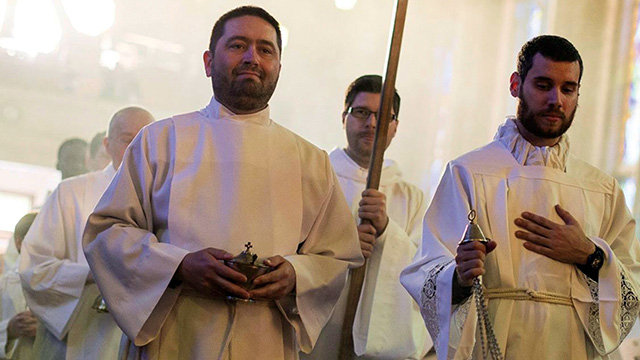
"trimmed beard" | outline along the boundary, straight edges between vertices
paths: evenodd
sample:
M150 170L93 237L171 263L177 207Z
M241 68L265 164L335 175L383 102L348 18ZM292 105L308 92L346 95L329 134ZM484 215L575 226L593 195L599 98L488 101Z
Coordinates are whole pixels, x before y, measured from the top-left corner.
M564 134L569 129L571 125L577 110L577 106L568 118L562 113L557 111L552 108L548 108L546 111L535 113L531 110L526 99L522 96L519 96L519 102L517 108L517 118L526 130L533 135L539 138L550 139L558 138ZM561 126L556 130L544 130L536 121L536 116L541 116L545 113L552 113L557 116L561 117ZM522 94L522 89L520 93Z
M250 113L259 111L263 109L267 106L268 102L275 90L278 79L277 77L272 83L267 83L262 70L258 67L252 70L259 73L260 77L263 82L258 82L251 79L232 80L222 72L216 72L212 65L212 84L215 96L218 101L233 111L240 111L244 113ZM232 70L232 76L236 76L239 71L243 69L242 65Z

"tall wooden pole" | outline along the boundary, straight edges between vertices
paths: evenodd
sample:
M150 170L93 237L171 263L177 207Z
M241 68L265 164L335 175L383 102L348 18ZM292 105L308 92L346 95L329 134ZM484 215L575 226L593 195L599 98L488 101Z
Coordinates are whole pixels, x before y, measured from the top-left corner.
M366 189L377 189L379 186L384 155L387 143L387 135L395 91L395 84L407 8L408 0L397 0L394 10L394 19L391 30L385 74L378 115L373 150L368 173ZM365 258L365 264L358 268L352 269L350 275L350 283L347 301L347 307L342 329L339 359L346 360L354 358L353 326L365 276L367 263Z

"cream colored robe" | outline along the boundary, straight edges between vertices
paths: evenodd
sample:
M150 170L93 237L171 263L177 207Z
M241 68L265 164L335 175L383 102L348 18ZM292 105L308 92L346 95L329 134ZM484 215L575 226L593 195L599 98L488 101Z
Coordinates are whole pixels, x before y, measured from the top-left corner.
M379 190L387 196L388 227L376 240L373 255L368 261L361 299L356 315L353 331L355 353L367 359L421 359L432 345L417 305L400 284L399 279L400 271L410 263L416 252L422 232L422 220L426 207L422 191L415 186L403 181L401 171L393 160L385 160L382 171ZM368 170L360 167L341 149L336 148L329 155L354 217L358 221L357 214L362 191L365 189ZM346 310L349 285L343 289L335 310L329 322L322 332L316 347L309 355L301 355L301 359L337 359L343 322Z
M21 360L28 360L33 359L32 350L34 341L33 337L23 337L9 340L7 332L9 321L16 315L27 310L26 302L23 293L17 269L9 269L0 276L0 358L4 359Z
M157 122L143 129L127 150L122 166L89 220L84 238L85 252L97 282L117 322L132 342L123 355L155 359L251 359L255 358L274 359L297 358L298 347L308 353L330 315L345 281L347 268L362 263L355 225L325 153L269 119L269 108L251 115L234 115L214 100L203 110ZM211 246L239 254L249 240L253 245L253 250L262 257L280 254L292 263L296 272L296 294L276 302L234 303L182 291L181 286L174 288L168 286L179 264L187 253Z
M19 269L27 303L33 314L41 320L45 328L40 329L35 341L34 354L39 358L90 359L88 358L116 359L122 334L110 314L100 314L91 308L93 302L99 294L96 284L86 282L90 270L82 251L81 240L86 220L116 172L110 163L104 170L74 177L61 182L44 204L26 236L22 246Z
M487 237L498 242L497 248L487 256L483 281L486 288L524 288L536 291L547 291L571 298L573 307L540 302L503 299L489 299L489 316L493 324L497 340L506 359L607 359L628 333L638 315L638 290L640 279L640 248L634 236L635 221L627 209L621 189L615 179L569 154L566 134L555 147L534 147L519 135L513 118L509 118L500 128L493 143L462 156L448 165L424 220L423 241L414 262L402 272L401 282L421 306L424 319L435 343L438 359L467 359L475 352L474 358L478 358L479 339L475 339L476 319L475 303L468 300L460 306L451 306L451 288L456 247L468 222L467 215L470 209L476 209L478 222ZM592 281L573 265L562 263L524 249L522 240L516 238L514 232L518 229L512 222L525 210L547 217L557 223L564 223L553 209L558 203L576 218L591 241L604 250L606 260L599 273L599 282Z

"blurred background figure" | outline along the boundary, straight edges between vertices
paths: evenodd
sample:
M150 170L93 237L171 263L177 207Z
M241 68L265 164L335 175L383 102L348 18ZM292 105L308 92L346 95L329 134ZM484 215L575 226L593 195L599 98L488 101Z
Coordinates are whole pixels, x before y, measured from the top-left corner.
M88 171L96 171L104 169L111 161L111 159L107 153L105 147L103 143L106 135L106 131L103 131L98 133L94 136L89 144L86 162L86 167Z
M0 278L0 359L7 359L17 360L26 359L32 359L32 351L35 334L37 329L38 321L27 307L25 299L23 294L19 276L16 267L5 271ZM20 252L21 245L24 238L37 214L36 211L23 216L16 225L13 236L16 248Z
M58 155L56 167L62 174L62 178L63 180L67 178L83 174L87 172L85 162L88 144L84 140L77 138L72 138L64 141L60 146L58 150Z
M24 241L19 263L20 273L28 306L40 321L34 343L33 358L41 360L85 359L116 360L122 333L109 313L98 311L91 306L100 297L100 293L91 273L80 244L86 220L114 175L123 158L126 148L141 128L154 120L153 116L147 111L138 107L127 107L115 113L110 122L104 145L113 163L101 170L63 180L46 201Z

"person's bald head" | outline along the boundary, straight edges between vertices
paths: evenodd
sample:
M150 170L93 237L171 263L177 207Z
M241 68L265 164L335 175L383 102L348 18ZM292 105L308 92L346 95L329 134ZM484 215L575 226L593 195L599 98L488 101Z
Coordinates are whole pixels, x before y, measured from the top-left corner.
M110 121L106 136L104 139L104 146L112 160L113 165L116 170L119 167L123 159L126 148L142 128L155 120L151 113L139 107L127 107L115 113Z
M20 251L22 243L38 212L33 212L25 215L19 220L14 229L14 242L19 253Z

